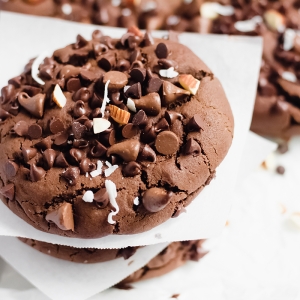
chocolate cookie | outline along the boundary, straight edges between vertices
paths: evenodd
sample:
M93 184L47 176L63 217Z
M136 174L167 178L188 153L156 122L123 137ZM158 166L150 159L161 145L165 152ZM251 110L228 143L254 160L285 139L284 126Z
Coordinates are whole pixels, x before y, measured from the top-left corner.
M49 58L39 57L30 61L22 74L10 80L8 85L1 90L1 134L0 155L1 199L14 213L39 230L70 237L95 238L115 234L132 234L146 231L179 214L215 176L215 170L227 153L233 138L233 119L229 104L220 83L202 61L185 46L170 40L154 40L149 33L143 34L136 28L132 28L118 40L114 40L98 31L93 32L93 38L90 42L79 36L74 44L58 50Z

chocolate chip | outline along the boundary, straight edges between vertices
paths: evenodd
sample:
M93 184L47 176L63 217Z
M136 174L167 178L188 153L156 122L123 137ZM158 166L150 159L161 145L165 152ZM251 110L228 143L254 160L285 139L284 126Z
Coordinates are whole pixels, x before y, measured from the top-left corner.
M188 125L188 129L191 131L199 131L200 129L204 130L205 126L205 124L201 115L197 114L196 114L189 120Z
M73 161L79 164L84 157L85 156L84 152L78 149L73 148L71 149L70 149L69 153L71 157L72 160L73 158Z
M154 163L156 160L156 154L154 150L148 145L146 143L146 146L145 144L139 154L138 159L138 160L142 161L146 161Z
M74 49L78 49L83 47L87 45L88 43L88 41L79 34L78 34L76 38L76 42L73 46Z
M101 41L100 40L103 35L103 34L100 30L97 30L93 31L92 35L92 39L97 41Z
M38 94L32 97L28 97L30 96L26 93L23 92L18 95L18 101L21 106L35 117L40 118L42 117L44 112L45 94Z
M142 68L133 68L130 72L131 79L135 81L135 82L139 82L141 83L145 80L146 76L146 69Z
M141 126L141 127L147 124L147 120L148 120L146 113L142 110L139 110L134 116L132 120L132 124L134 125Z
M136 253L137 247L125 247L127 248L123 248L119 249L117 254L116 257L122 257L126 260L132 256Z
M190 94L191 93L187 91L178 87L170 82L166 81L163 81L163 104L166 106L176 101L184 101Z
M60 132L64 131L64 125L60 118L55 118L51 120L49 126L50 131L54 134L56 134Z
M103 78L103 83L106 84L109 80L110 82L107 89L111 90L119 90L121 89L127 84L128 80L127 76L123 73L118 71L110 71L105 74Z
M128 39L128 45L130 49L134 49L138 47L141 43L142 39L138 36L129 36Z
M125 93L125 95L128 99L129 97L132 98L139 99L141 97L142 93L141 88L141 84L138 82L134 84L127 89Z
M79 149L88 147L89 145L89 141L82 139L74 139L73 142L73 144L72 144L74 148L79 148Z
M131 65L129 61L125 59L120 59L122 60L118 60L117 65L118 66L116 66L119 71L122 72L128 71L130 69L130 65Z
M33 124L29 126L28 130L28 134L31 139L37 139L41 137L42 135L42 129L40 125L36 124Z
M56 151L52 149L48 149L44 151L43 155L43 159L45 163L47 169L51 169L53 167L56 156Z
M143 41L145 46L150 46L154 44L154 40L150 32L146 31L145 36L144 34L144 39Z
M182 120L183 118L183 116L181 114L174 111L166 111L165 114L165 118L170 125L172 125L175 121L175 120L179 119L177 120Z
M5 197L9 199L10 201L14 200L15 191L15 187L13 183L11 183L1 188L0 189L0 194Z
M74 93L72 97L73 101L83 100L81 101L85 102L88 102L89 98L90 100L91 94L91 93L87 88L83 87L84 88L81 88Z
M123 103L120 99L121 95L120 92L115 92L111 94L110 99L112 104L118 106L122 104Z
M64 155L61 151L56 157L54 164L54 166L61 168L65 168L69 166L69 165L66 160Z
M149 122L144 129L141 134L141 140L145 143L150 143L154 141L157 136L154 126Z
M175 69L179 68L178 67L178 63L176 61L168 59L162 58L163 59L159 59L158 62L159 66L160 66L164 69L168 69L172 67Z
M17 122L14 127L13 129L14 133L15 133L19 136L26 136L28 133L28 125L26 121L22 121L22 120L18 122Z
M1 100L1 104L5 104L14 100L15 100L16 96L16 90L14 86L15 85L9 84L8 85L2 88L1 91L1 95L2 99Z
M133 100L137 109L141 109L145 111L147 115L155 116L159 114L161 110L161 101L160 97L158 93L151 93L144 96L137 100Z
M46 172L43 168L39 167L36 166L36 164L32 164L30 167L30 179L32 182L36 182L39 181L45 176Z
M87 158L83 158L81 161L79 166L82 174L85 174L87 172L92 172L92 171L96 170L97 167L95 163L93 163Z
M156 48L155 51L156 55L159 59L163 59L168 57L168 49L165 43L159 43Z
M13 85L15 88L20 88L22 79L23 79L21 75L19 76L17 76L9 80L8 83L9 84Z
M67 65L63 66L59 74L61 79L62 78L68 79L72 77L77 77L80 72L80 69L72 65Z
M85 133L87 130L86 126L83 125L78 122L74 121L76 122L73 122L72 127L72 131L74 135L75 138L78 139L82 138Z
M135 49L131 54L129 59L131 64L133 62L140 59L141 55L140 51L139 49Z
M34 145L37 148L43 150L50 148L51 148L52 142L51 137L49 136L43 139L39 142Z
M137 175L141 173L141 167L137 162L133 161L132 161L127 164L123 166L122 171L123 176L126 177L132 177Z
M68 169L60 175L66 179L68 183L72 186L75 186L77 183L78 178L80 174L80 171L78 167L68 167Z
M5 167L5 173L8 179L9 178L15 177L19 168L19 166L14 162L10 160L6 162Z
M168 193L165 189L155 187L147 190L143 195L142 200L143 204L147 211L154 213L159 211L166 207L169 202L170 202L172 195L172 193Z
M86 114L85 103L81 100L77 100L73 108L73 113L74 117L77 117L78 118Z
M109 50L108 46L105 45L101 43L93 43L93 51L95 56L97 57L103 54L104 53L108 52Z
M169 155L173 154L177 152L179 147L179 140L177 136L174 132L170 131L163 131L158 134L156 138L155 143L156 150L160 153L164 155Z
M105 154L107 150L107 148L99 142L97 140L95 146L92 147L90 153L91 156L94 157L100 157L104 155L105 155Z
M169 128L169 124L165 118L162 118L155 126L155 131L158 133L162 131L170 129Z
M61 132L56 135L54 140L54 144L58 146L61 146L66 145L69 137L69 134L65 131L63 132Z
M281 175L283 175L285 172L285 168L283 166L279 166L276 168L276 172Z
M108 54L104 56L101 56L100 60L98 62L98 66L107 72L111 70L115 67L116 63L116 60L114 55Z
M199 155L201 152L201 148L199 144L192 138L189 138L186 143L184 147L184 154L187 155L193 154L194 155Z
M139 131L139 127L135 125L131 124L133 123L129 123L125 125L122 130L122 135L123 137L128 139L133 137L137 135Z
M107 156L109 156L113 154L115 154L121 157L125 162L134 161L136 160L139 153L140 147L140 143L138 140L130 139L131 140L126 140L122 142L115 144L112 146L107 150Z
M48 212L46 216L46 220L49 222L52 222L57 225L57 227L64 231L69 230L75 231L74 230L74 219L73 215L72 206L70 203L65 202L53 210Z
M22 149L22 153L24 160L26 163L30 160L35 157L37 153L37 149L33 148L31 148L23 147Z
M101 140L102 138L104 142L110 145L114 145L116 142L116 138L115 134L116 134L115 130L111 130L111 128L107 133L103 132L105 133L101 136Z
M97 107L99 108L96 108L92 111L91 116L93 118L100 118L102 115L101 108Z
M80 78L70 78L67 82L67 91L70 92L74 92L78 91L81 87L81 83L79 79Z
M147 88L147 92L149 93L153 93L153 92L157 93L159 92L163 82L160 78L152 77L154 78L150 78L148 82Z
M41 66L40 66L39 70L39 74L41 78L47 80L51 80L53 78L54 74L54 66L52 65L43 65Z
M125 32L127 33L123 34L120 40L121 44L124 46L126 46L126 42L128 45L128 38L132 36L134 36L134 34L129 32Z
M98 208L103 208L107 207L107 206L109 202L109 197L106 188L102 188L94 194L94 201L95 201Z
M89 131L93 128L93 121L91 120L87 120L84 124L87 128Z

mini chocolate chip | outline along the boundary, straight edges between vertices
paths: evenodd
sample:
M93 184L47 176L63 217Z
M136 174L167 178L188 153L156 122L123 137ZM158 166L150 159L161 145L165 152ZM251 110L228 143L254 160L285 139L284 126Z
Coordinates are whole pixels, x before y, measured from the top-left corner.
M80 174L80 171L78 167L68 167L66 171L61 174L62 177L66 179L68 183L72 186L75 186L77 183L78 178Z
M126 90L125 95L128 99L129 97L132 98L139 99L141 97L142 93L141 89L141 85L138 81L138 83L136 83L131 86Z
M103 78L103 84L106 84L109 80L110 82L107 89L111 90L119 90L121 89L127 84L128 80L127 76L123 73L118 71L110 71L106 73Z
M116 133L115 130L111 130L110 128L110 130L106 132L104 131L102 135L101 134L101 139L106 143L110 145L114 145L116 142L116 135L115 137Z
M133 123L129 123L125 125L122 130L122 135L123 137L128 139L133 137L137 135L139 131L139 127L135 125L131 124Z
M86 129L91 130L93 127L93 121L92 120L88 120L83 124L88 128Z
M188 125L189 132L190 131L199 131L200 129L204 130L205 126L205 124L201 115L200 114L196 114L189 120Z
M19 136L26 136L28 133L28 123L26 121L22 121L22 120L20 121L15 124L13 129L14 133L15 133Z
M24 160L26 163L30 160L35 157L37 153L37 149L33 148L22 147L22 153Z
M119 71L122 72L128 71L130 69L130 65L131 65L129 61L125 59L120 59L122 60L118 60L117 65L118 66L116 66Z
M158 133L162 131L170 129L169 128L169 124L165 118L162 118L154 127L156 132Z
M67 82L67 91L70 92L74 92L78 91L81 87L81 83L79 79L80 78L70 78Z
M126 177L132 177L137 175L141 173L141 167L137 162L133 161L132 161L127 164L123 166L122 171L123 176Z
M171 30L169 30L168 35L168 39L171 41L178 42L179 40L178 38L179 32Z
M86 114L85 103L81 100L77 100L73 108L73 113L74 117L78 118Z
M40 125L36 124L33 124L29 126L28 130L28 134L31 139L37 139L41 137L42 135L42 129Z
M89 146L89 141L82 139L74 139L73 142L72 146L75 148L79 148L80 149L85 148Z
M163 81L163 104L166 106L176 101L184 101L190 94L190 92L180 88L170 82L167 81Z
M70 149L69 153L74 162L78 163L79 164L84 157L85 156L83 151L80 150L75 148L71 148L73 149Z
M146 143L150 143L154 141L157 136L155 129L152 123L149 122L146 126L142 132L140 137L142 141L142 142Z
M97 41L101 41L100 40L103 35L103 34L100 30L97 30L93 31L92 35L92 39Z
M170 131L163 131L159 133L156 138L155 143L156 150L160 153L164 155L171 155L177 152L179 147L179 140L177 136L174 132Z
M79 34L78 34L76 38L76 42L73 46L74 49L78 49L83 47L87 45L88 43L88 41Z
M100 118L102 115L101 108L97 107L99 108L95 108L92 112L90 116L92 118Z
M176 61L168 59L162 58L164 59L160 59L159 58L158 63L162 68L167 69L171 68L172 66L175 69L179 68L178 67L178 63Z
M189 154L198 155L201 153L201 148L199 144L192 138L189 138L186 143L184 147L184 151L183 151L185 155L191 155Z
M87 172L91 172L95 170L96 170L97 167L95 163L92 163L89 159L85 157L85 158L82 159L79 166L82 174L85 174Z
M53 78L54 72L54 66L52 65L42 65L44 66L40 66L39 70L39 74L41 78L47 80L51 80Z
M171 125L175 122L174 121L178 119L178 120L182 120L183 118L183 116L181 114L174 111L166 111L165 114L165 118L170 125Z
M54 144L58 146L61 146L66 145L69 137L69 134L65 131L63 132L61 132L56 135L54 139Z
M281 153L279 154L283 154L287 152L288 152L289 148L287 143L281 143L283 144L279 144L277 150L277 152Z
M92 147L90 153L91 156L94 157L100 157L104 155L105 155L105 154L107 150L107 148L99 142L97 140L95 146Z
M30 169L30 179L32 182L36 182L39 181L45 176L46 172L43 168L35 166L37 165L35 164L31 164Z
M15 177L19 168L19 166L14 162L10 160L6 162L5 167L5 173L8 179L9 178Z
M80 72L80 69L72 65L64 65L60 71L59 75L60 77L61 78L68 79L72 77L77 77Z
M141 109L145 111L147 115L155 116L159 114L161 110L161 101L160 97L158 93L151 93L144 96L137 100L133 100L137 109Z
M165 43L159 43L156 48L155 51L156 55L159 59L163 59L168 57L168 53L169 53L168 49Z
M88 70L84 70L84 69L80 71L80 77L84 80L91 82L95 81L97 77L97 75L95 73Z
M15 116L19 113L19 105L16 101L15 103L11 103L10 107L8 111L9 113Z
M154 213L159 211L166 207L169 202L170 202L172 195L172 193L168 193L165 189L154 187L154 188L147 189L143 195L142 200L143 204L147 211Z
M74 135L75 138L78 139L82 138L85 133L87 130L86 126L83 125L78 122L74 121L76 122L73 122L72 127L72 131Z
M50 131L54 134L56 134L60 132L64 131L64 125L60 118L55 118L51 120L49 126Z
M135 49L131 54L129 59L131 64L133 62L140 59L141 55L140 51L139 49Z
M128 39L130 36L134 36L134 34L129 32L125 32L127 33L123 34L120 40L121 43L124 47L126 44L127 41L128 43Z
M9 84L8 85L2 88L1 91L2 100L1 98L1 104L5 104L14 100L15 100L17 93L16 95L16 90L14 86L15 85Z
M145 144L139 154L138 159L138 160L143 161L149 161L153 163L156 161L156 154L154 150L148 145L146 143L146 146Z
M51 137L49 136L43 139L39 142L34 145L35 147L39 149L44 150L51 148L52 142Z
M99 190L94 194L94 201L95 201L98 208L103 208L107 207L107 206L109 202L109 197L106 188L103 188Z
M68 167L69 165L66 160L64 154L61 152L56 156L54 164L55 167L64 168Z
M93 51L95 56L97 57L109 51L109 48L105 45L101 43L93 43Z
M147 31L144 36L144 40L143 41L145 46L150 46L154 44L154 40L150 32Z
M129 36L128 39L128 45L130 49L134 49L138 47L140 44L142 40L139 36Z
M132 120L132 124L135 125L139 126L141 127L146 125L148 120L146 113L142 110L139 110L134 116Z
M74 231L74 220L72 208L72 204L65 202L58 207L53 210L48 212L45 218L48 222L52 222L57 225L56 226L62 230L67 231L65 230L70 230Z
M111 70L115 67L116 63L116 60L114 55L110 54L106 54L105 56L101 56L100 60L98 62L98 66L107 72Z
M150 78L148 82L147 88L147 92L150 93L158 93L160 90L163 82L160 78L152 77L154 78Z
M27 93L23 92L20 92L18 96L18 101L21 106L31 114L35 117L40 118L42 117L44 112L45 94L38 94L32 97L30 97Z
M134 161L136 160L139 153L140 147L140 143L138 140L130 139L131 140L126 140L122 142L112 145L107 151L107 156L110 156L111 154L115 154L121 157L125 162Z
M279 166L276 168L276 172L281 175L283 175L285 172L285 168L283 166Z
M12 183L11 183L1 188L0 189L0 194L7 198L11 201L14 199L15 191L15 185Z
M88 102L89 98L90 100L91 94L91 93L87 88L83 87L78 90L73 94L72 99L74 101L82 100L84 102Z
M5 110L1 107L0 108L0 119L1 121L5 120L11 116L10 113Z
M114 92L114 94L113 92L109 98L110 98L112 104L118 106L124 102L120 101L121 94L119 93L121 92Z
M48 149L44 151L43 155L43 159L48 170L49 169L53 167L56 156L56 151L52 149Z
M135 81L135 82L139 82L141 83L145 80L146 76L146 69L142 68L133 68L130 72L131 79Z
M144 67L142 62L138 60L131 63L131 69L134 68L143 68Z

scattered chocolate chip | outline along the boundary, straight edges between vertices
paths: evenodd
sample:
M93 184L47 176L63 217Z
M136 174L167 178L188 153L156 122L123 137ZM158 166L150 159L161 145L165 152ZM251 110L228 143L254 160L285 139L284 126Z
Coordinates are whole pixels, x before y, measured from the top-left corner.
M144 96L137 100L133 100L137 109L141 109L143 110L149 115L155 116L159 114L161 110L161 101L160 97L158 93L151 93Z
M54 139L54 144L58 146L66 145L69 137L69 134L65 131L63 132L61 132L56 135Z
M84 80L91 82L95 81L97 79L97 75L95 73L88 70L81 70L80 73L80 77Z
M96 170L97 167L95 163L93 163L87 158L83 158L80 162L79 166L82 174L86 174L86 172L91 172L95 170Z
M14 100L15 100L16 96L16 90L14 86L15 85L9 84L8 85L2 88L1 91L1 95L2 99L1 100L1 104L5 104Z
M151 34L147 31L144 36L144 45L146 46L150 46L154 44L154 40Z
M99 142L97 141L95 142L96 144L91 148L90 155L93 157L100 157L104 155L105 155L105 154L107 150L107 148Z
M141 84L138 82L134 84L127 89L125 93L125 95L128 99L129 97L132 98L139 99L141 97L142 93L141 88Z
M39 71L39 75L42 79L49 80L53 79L54 73L54 66L52 65L42 65L44 66L40 66Z
M128 39L128 46L130 49L134 49L138 47L140 44L142 40L140 37L136 36L129 36Z
M22 121L22 120L18 122L14 125L13 132L14 130L14 134L15 133L19 136L26 136L28 133L28 125L26 121Z
M82 100L83 102L87 102L90 98L91 97L91 93L87 88L83 87L78 90L73 94L72 99L74 101Z
M146 69L142 68L133 68L130 72L131 79L135 81L135 82L139 82L141 83L145 80L146 76Z
M168 33L168 39L171 41L177 42L179 41L178 37L179 33L176 31L170 30Z
M55 134L59 133L60 132L64 131L64 125L60 118L55 118L51 120L50 121L49 128L52 133Z
M283 166L279 166L276 168L276 172L281 175L283 175L285 172L285 168Z
M26 163L30 160L35 157L37 153L37 149L35 148L31 148L23 147L22 149L22 153L24 160Z
M73 142L72 146L75 148L79 148L79 149L88 147L89 145L89 141L82 139L74 139Z
M93 43L93 51L95 56L97 57L103 54L104 53L108 52L109 50L108 46L105 45L101 43Z
M70 92L74 92L78 91L81 87L81 83L79 79L80 78L70 78L67 82L67 91Z
M156 150L160 153L164 155L171 155L177 152L179 147L179 140L177 136L174 132L170 131L163 131L158 134L156 138L155 143Z
M43 139L39 142L34 145L35 147L39 149L44 150L51 148L52 142L51 137L49 136Z
M200 129L204 130L205 126L202 115L196 114L189 120L188 125L188 129L191 131L199 131Z
M45 163L47 169L51 169L53 167L56 156L56 151L52 149L46 149L43 153L43 159Z
M154 188L147 189L143 195L142 200L143 204L147 211L154 213L159 211L166 207L169 202L170 202L172 195L172 193L168 193L165 189L154 187Z
M75 121L74 123L73 121L72 127L72 131L73 133L75 138L78 139L82 138L85 133L87 130L86 126L81 124L80 123Z
M129 59L131 64L133 62L140 59L141 55L141 53L139 49L135 49L131 54Z
M163 82L160 78L152 77L154 78L150 78L148 82L147 91L149 93L157 93L159 92Z
M81 117L86 114L85 104L82 100L78 100L77 102L76 100L75 106L74 104L73 111L74 117L78 118Z
M146 143L146 146L145 144L139 154L138 159L138 160L143 161L149 161L153 163L156 161L156 154L154 150L148 145Z
M127 84L128 80L127 76L123 73L118 71L110 71L106 73L103 78L103 83L105 84L109 81L110 81L108 87L109 90L119 90L121 89Z
M120 92L115 92L111 94L110 99L112 104L118 106L122 104L123 103L120 99L121 95Z
M46 216L46 219L48 222L52 222L56 224L58 228L65 231L70 230L74 231L74 219L73 215L72 204L65 202L53 210L49 211Z
M10 201L14 200L15 190L15 185L12 183L5 185L4 187L0 188L0 194L5 197L9 199Z
M118 61L116 66L119 71L122 72L128 71L130 69L130 65L131 65L129 61L125 59L122 59L118 60Z
M174 121L178 119L178 120L182 120L183 118L183 116L181 114L174 111L166 111L165 114L165 118L170 125L171 125L175 122Z
M147 124L147 121L148 119L146 114L143 110L139 110L134 116L132 120L132 124L135 125L139 126L143 126Z
M159 59L158 62L159 66L160 66L164 69L168 69L172 67L175 69L179 68L178 67L178 63L176 61L168 59L162 58L163 59Z
M111 70L115 67L116 63L116 61L115 56L111 54L108 54L104 56L101 56L100 60L98 62L98 66L107 72Z
M56 156L54 164L55 167L64 168L68 167L69 165L66 160L64 154L61 152Z
M189 138L186 143L184 147L184 154L187 155L193 154L194 155L199 155L201 152L201 148L199 144L192 138Z
M9 178L15 177L19 168L19 166L14 162L10 160L6 162L5 167L5 173L8 179Z
M109 155L115 154L119 156L126 162L134 161L136 160L139 153L140 147L140 142L137 140L132 139L130 140L126 140L122 142L112 145L107 151L107 156L111 156Z
M103 208L107 207L107 206L109 202L109 197L106 188L102 188L94 194L94 201L95 201L98 208Z
M157 135L155 131L155 129L153 125L149 122L144 129L141 134L141 140L145 143L150 143L154 141Z
M159 59L163 59L168 57L169 52L167 47L165 43L159 43L156 48L155 51L156 55Z
M162 131L170 129L169 128L169 124L165 118L163 118L154 126L156 133L158 133Z
M131 69L136 68L143 68L144 67L142 62L138 60L137 61L133 61L131 64Z
M31 164L30 169L30 179L32 182L36 182L39 181L45 176L46 172L43 168L35 166L37 165L35 164Z
M125 138L129 139L137 135L139 131L139 127L135 125L131 124L133 123L129 123L125 125L122 130L122 136Z
M28 134L31 139L37 139L41 137L42 135L42 129L40 125L36 124L33 124L29 126L28 130Z
M78 49L83 47L87 45L88 43L88 41L79 34L78 34L76 38L76 42L73 46L74 49Z
M21 82L23 78L22 78L21 74L20 76L17 76L9 80L8 82L9 86L10 84L14 86L15 88L19 88L21 86Z
M137 175L140 174L141 170L141 166L136 162L134 161L132 161L127 164L123 166L122 171L123 176L126 177L132 177Z
M23 92L21 92L20 94L19 92L18 99L19 103L21 106L35 117L40 118L42 117L44 112L45 94L38 94L32 97L30 97L27 93Z
M101 41L100 40L103 35L103 34L100 30L97 30L93 31L92 35L92 39L97 41Z
M176 101L184 101L190 94L191 93L187 91L178 87L175 85L167 81L163 81L163 104L167 106L172 103Z
M116 133L115 130L111 129L110 130L109 128L107 132L103 132L103 134L101 136L101 140L105 141L103 142L110 145L114 145L116 142L116 135L115 137Z
M78 149L74 148L70 149L69 153L74 162L78 163L79 164L84 157L84 152Z
M80 69L72 65L64 65L60 71L60 78L65 78L66 80L72 77L77 77L79 75L80 71Z
M61 174L62 177L66 179L68 183L72 186L75 186L77 183L78 178L80 174L80 171L78 167L68 167L66 171Z

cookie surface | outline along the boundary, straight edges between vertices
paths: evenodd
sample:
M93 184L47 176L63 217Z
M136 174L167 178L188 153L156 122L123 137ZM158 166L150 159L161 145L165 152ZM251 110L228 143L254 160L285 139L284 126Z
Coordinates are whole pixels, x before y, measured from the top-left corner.
M8 86L1 89L1 136L0 153L1 199L14 213L39 230L70 237L93 238L114 234L130 234L144 232L179 214L215 176L215 170L227 153L232 141L233 131L233 119L229 104L220 83L202 61L186 47L170 40L153 40L148 33L144 35L135 29L114 41L97 30L91 42L78 35L76 43L55 51L52 58L39 57L26 65L24 73L10 80Z

